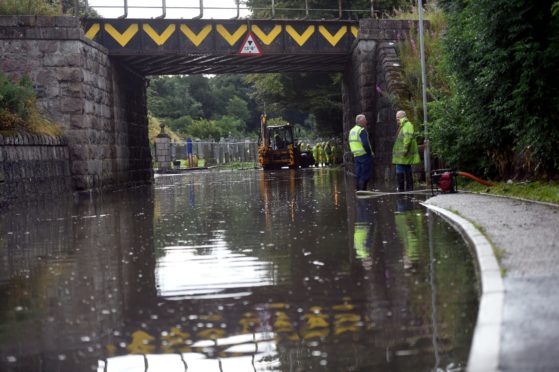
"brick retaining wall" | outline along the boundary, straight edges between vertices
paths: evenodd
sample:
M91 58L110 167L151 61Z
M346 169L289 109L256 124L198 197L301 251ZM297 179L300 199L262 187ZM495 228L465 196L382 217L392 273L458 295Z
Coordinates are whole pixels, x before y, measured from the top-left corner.
M20 198L31 199L46 197L63 193L68 193L72 191L68 146L64 138L35 135L19 135L15 137L4 137L0 135L0 205Z

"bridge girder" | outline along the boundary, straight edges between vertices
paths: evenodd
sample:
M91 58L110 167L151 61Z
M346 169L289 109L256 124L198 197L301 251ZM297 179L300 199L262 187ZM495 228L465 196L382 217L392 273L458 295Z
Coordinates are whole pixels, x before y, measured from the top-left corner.
M83 23L86 37L106 47L111 58L122 62L140 74L145 75L184 74L257 73L280 72L341 72L349 59L351 51L358 32L358 24L354 21L325 20L321 21L291 20L173 20L151 19L88 19ZM243 47L252 41L255 45L250 53L243 52Z

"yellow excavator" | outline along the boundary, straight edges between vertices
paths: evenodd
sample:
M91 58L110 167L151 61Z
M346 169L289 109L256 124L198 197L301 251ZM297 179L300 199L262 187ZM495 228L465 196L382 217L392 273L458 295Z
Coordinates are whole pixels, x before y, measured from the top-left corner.
M267 121L266 114L261 114L261 124L258 151L260 164L264 170L268 170L279 169L283 167L288 167L292 169L300 168L306 168L314 164L314 159L311 153L305 151L301 151L293 134L293 126L288 123L277 125L267 125Z

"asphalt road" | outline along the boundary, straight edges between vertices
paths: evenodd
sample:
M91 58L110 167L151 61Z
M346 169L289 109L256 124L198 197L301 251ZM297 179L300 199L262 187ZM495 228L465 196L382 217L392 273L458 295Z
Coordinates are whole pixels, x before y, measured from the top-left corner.
M427 204L434 205L455 213L474 224L502 254L498 259L505 272L503 278L505 292L500 337L499 370L506 371L559 371L559 206L501 197L467 193L437 195L428 200Z

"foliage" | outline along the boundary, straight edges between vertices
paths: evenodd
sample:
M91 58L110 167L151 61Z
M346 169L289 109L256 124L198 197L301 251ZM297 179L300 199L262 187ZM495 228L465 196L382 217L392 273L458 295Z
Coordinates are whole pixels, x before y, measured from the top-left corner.
M0 0L0 15L42 15L49 16L62 15L62 6L58 0L54 0L50 1L46 0Z
M257 169L260 167L258 163L252 162L242 162L234 161L236 162L232 162L217 166L221 169L230 170L240 170L253 169Z
M311 114L316 120L316 130L325 135L339 134L341 130L342 115L340 79L338 74L316 73L278 73L274 74L248 74L245 79L253 85L251 96L257 103L262 110L274 116L281 116L293 124L305 125L306 118Z
M333 19L339 17L339 0L310 0L307 2L309 10L308 19ZM304 4L301 0L280 0L275 2L274 11L274 18L279 19L287 19L304 18L306 15ZM367 18L371 16L371 0L345 0L342 5L343 12L341 18L349 19ZM395 9L402 8L407 8L415 1L411 0L375 0L373 5L377 16L383 14L392 13ZM247 6L252 9L252 17L256 19L268 18L272 18L272 9L270 0L247 0Z
M150 143L154 143L156 137L160 134L161 130L161 121L150 113L148 113L148 135ZM173 141L177 142L181 141L181 137L176 134L172 129L166 127L165 132L171 139Z
M87 5L88 4L86 0L79 0L78 7L80 17L98 18L102 18L101 17L96 10ZM74 0L61 0L63 12L66 14L74 15L75 13L74 9L75 5Z
M237 75L221 75L214 77L208 77L200 75L192 76L165 76L152 79L148 88L148 105L151 112L168 126L182 136L218 140L222 137L241 137L258 127L260 113L257 106L249 96L250 85Z
M440 98L440 102L433 104L436 123L433 128L435 141L433 147L444 153L444 145L461 151L454 155L457 164L476 162L472 158L472 150L478 156L476 167L486 173L497 173L502 177L508 177L521 167L533 172L556 174L559 169L559 128L556 124L559 120L559 86L556 62L559 58L559 21L551 13L551 1L533 2L522 0L497 0L454 1L446 0L444 5L448 12L449 25L444 41L447 69L455 80L454 94ZM514 164L515 154L525 154L523 164ZM445 131L454 131L455 137L446 135Z
M30 80L27 76L23 76L20 80L14 83L4 74L0 70L0 132L5 135L12 135L21 132L25 132L39 134L60 135L62 132L59 126L52 123L40 115L36 106L36 99L34 90Z
M188 128L188 133L193 137L203 139L213 139L211 140L219 141L223 133L219 126L217 125L215 121L211 121L206 119L201 119L193 122Z
M545 2L472 0L441 0L437 3L446 11L444 15L432 7L428 7L426 17L432 22L425 36L429 109L429 137L433 152L448 164L480 174L508 178L525 174L553 176L559 172L559 128L556 124L559 120L559 76L556 71L559 54L559 15L552 16L552 1ZM419 87L419 62L415 47L416 39L412 38L400 48L405 78L413 96L408 105L416 121L421 119Z

